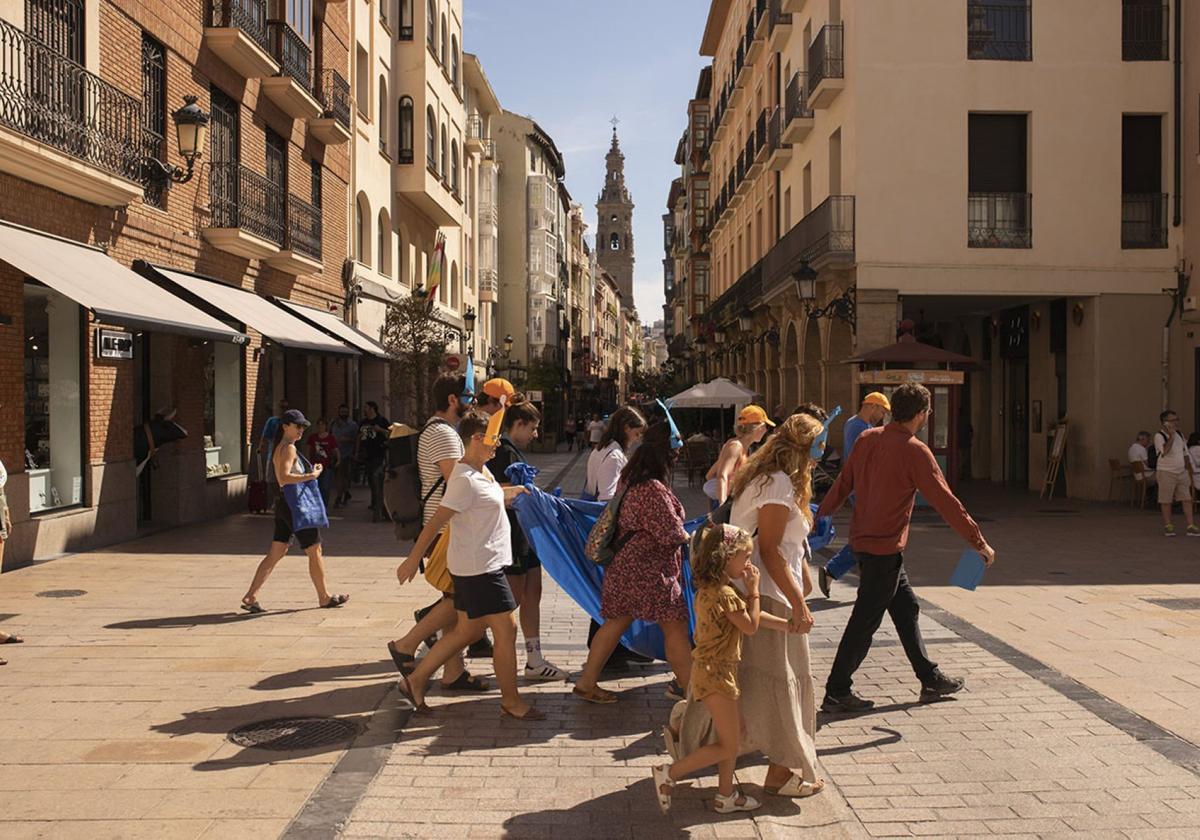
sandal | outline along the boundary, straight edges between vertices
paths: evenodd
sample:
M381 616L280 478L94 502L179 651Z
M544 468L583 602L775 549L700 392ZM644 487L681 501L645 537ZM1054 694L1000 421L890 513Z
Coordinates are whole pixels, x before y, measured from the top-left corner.
M398 682L398 690L413 707L414 713L422 713L432 711L426 703L422 702L418 704L411 686L406 675L402 674Z
M24 639L22 637L12 634L4 634L5 638L0 640L0 644L19 644L24 643Z
M464 671L460 676L450 683L442 683L442 689L448 691L475 692L484 692L489 691L491 687L486 680L471 675L469 671Z
M572 689L572 693L576 695L587 702L595 704L610 704L618 702L618 696L614 693L601 688L597 686L589 690L584 690L577 686Z
M774 789L764 786L764 792L776 796L796 798L806 798L817 794L823 791L825 786L824 779L813 782L804 781L798 776L794 774L783 785Z
M664 815L668 814L671 806L672 792L675 782L669 777L669 765L652 766L652 778L659 807ZM667 789L668 793L663 793L664 785Z
M349 600L349 596L344 594L340 594L331 597L326 603L319 605L323 608L338 608L345 604Z
M267 612L256 599L255 601L248 603L243 601L240 606L241 609L251 614L259 614Z
M412 673L415 666L416 659L414 655L405 653L398 650L395 646L395 641L390 641L387 646L388 650L397 669L400 673L407 676Z
M714 801L714 810L718 813L731 813L757 810L762 807L762 803L753 797L743 795L739 789L735 788L732 794L728 796L717 794Z
M503 705L501 707L501 717L509 717L517 720L526 721L540 721L546 719L546 714L538 710L536 707L530 706L523 715L518 715Z

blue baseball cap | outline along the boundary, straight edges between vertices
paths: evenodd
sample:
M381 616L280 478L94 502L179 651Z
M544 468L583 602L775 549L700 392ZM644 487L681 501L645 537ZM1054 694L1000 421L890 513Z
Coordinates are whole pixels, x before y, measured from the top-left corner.
M294 424L306 427L311 425L300 410L296 409L289 409L280 416L280 422L284 424Z

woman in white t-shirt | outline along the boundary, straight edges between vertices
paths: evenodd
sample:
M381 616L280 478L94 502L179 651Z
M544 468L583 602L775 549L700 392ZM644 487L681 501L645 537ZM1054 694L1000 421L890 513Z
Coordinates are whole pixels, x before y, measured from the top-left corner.
M645 417L635 408L626 406L619 409L613 414L588 459L584 495L604 503L615 497L618 480L632 450L641 440L646 428Z
M523 700L517 691L515 600L503 569L512 564L510 528L505 508L517 495L526 492L524 487L503 487L485 466L495 455L500 441L487 436L489 416L473 410L461 419L458 430L466 452L451 474L437 511L424 527L407 558L396 571L402 585L415 578L421 560L439 532L452 521L446 562L453 581L457 622L407 676L400 674L400 689L418 711L427 711L424 696L428 681L441 666L481 636L486 627L493 632L493 665L501 692L501 714L523 720L543 720L545 715Z
M738 681L746 730L741 747L743 752L761 751L770 759L763 787L768 794L801 798L821 791L825 783L816 776L816 703L810 666L808 634L814 619L804 600L812 590L807 537L812 527L811 499L812 445L823 425L810 416L795 414L783 422L735 476L730 523L754 535L754 551L751 558L760 571L761 611L789 621L789 633L760 633L744 638ZM711 722L702 702L688 701L679 722L678 756L687 755L711 739Z

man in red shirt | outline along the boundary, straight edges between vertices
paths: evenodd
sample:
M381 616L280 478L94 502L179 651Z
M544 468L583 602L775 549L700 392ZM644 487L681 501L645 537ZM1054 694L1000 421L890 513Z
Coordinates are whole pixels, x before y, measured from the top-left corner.
M893 421L884 427L866 430L859 436L850 458L820 507L817 517L833 515L853 492L855 499L848 538L860 571L860 582L854 607L843 634L827 684L822 709L829 712L864 711L875 705L851 691L853 675L865 658L885 612L890 614L907 656L922 686L920 700L928 701L957 692L965 686L964 679L947 677L928 657L919 627L919 605L903 567L903 556L917 492L991 565L996 555L958 499L951 492L931 451L915 434L925 426L930 412L930 392L921 384L909 383L900 386L891 397Z

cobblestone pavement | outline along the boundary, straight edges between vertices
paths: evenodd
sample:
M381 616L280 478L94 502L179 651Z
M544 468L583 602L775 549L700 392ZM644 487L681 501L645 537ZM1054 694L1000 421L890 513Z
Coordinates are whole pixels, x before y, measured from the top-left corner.
M252 618L233 611L266 544L268 519L243 515L9 573L0 578L2 628L26 635L26 645L0 649L11 664L0 670L0 836L6 838L463 837L793 837L804 827L814 837L1014 835L1018 836L1200 837L1200 762L1194 718L1150 707L1148 694L1194 707L1197 695L1170 682L1195 686L1197 614L1142 599L1196 597L1195 543L1162 540L1150 514L1071 503L1042 504L979 493L971 502L1002 558L978 593L961 593L943 586L961 547L952 533L919 516L908 564L928 607L922 621L933 658L970 682L957 700L919 706L914 678L886 621L855 686L881 703L874 713L856 718L819 718L818 744L829 791L799 802L774 799L752 817L712 814L710 775L681 791L669 820L657 812L647 768L662 756L658 732L669 709L662 666L629 673L613 685L623 696L616 708L577 703L563 683L529 688L550 719L533 725L499 719L497 693L463 698L432 693L433 715L407 719L383 645L431 595L422 585L397 588L393 574L400 551L387 526L370 526L360 508L335 521L327 536L331 585L353 597L342 611L318 610L297 552L276 570L261 599L275 612ZM226 733L243 724L299 715L338 716L360 727L356 741L282 752L237 747ZM581 666L586 627L573 603L549 584L542 632L548 657L573 669ZM853 595L852 581L835 584L833 600L814 599L814 678L823 682ZM577 491L584 464L570 453L535 456L543 485ZM748 791L757 793L764 768L751 757L737 771ZM703 509L703 498L681 481L677 489L692 512ZM37 597L64 588L86 592L73 598Z

